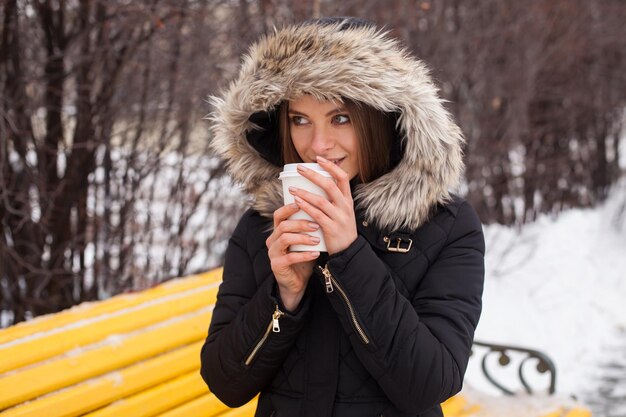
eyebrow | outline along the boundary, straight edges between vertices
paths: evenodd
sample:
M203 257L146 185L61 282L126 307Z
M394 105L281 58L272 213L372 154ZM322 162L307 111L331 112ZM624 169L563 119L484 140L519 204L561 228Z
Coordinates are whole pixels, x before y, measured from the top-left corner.
M325 114L325 118L331 115L343 112L347 111L346 110L345 106L340 106L342 107L333 108L335 109L331 110ZM288 112L290 114L309 117L308 116L307 114L294 109L290 108Z

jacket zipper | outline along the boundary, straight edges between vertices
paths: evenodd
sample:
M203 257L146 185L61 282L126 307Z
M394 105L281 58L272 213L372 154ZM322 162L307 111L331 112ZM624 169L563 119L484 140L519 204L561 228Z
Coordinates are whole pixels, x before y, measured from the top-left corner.
M349 311L352 323L364 344L369 344L370 342L363 329L357 320L356 313L351 303L342 287L341 287L328 268L327 264L323 267L319 265L318 266L324 277L326 292L330 293L334 292L335 287L344 301Z
M246 366L250 366L256 356L261 348L265 343L272 332L276 333L280 333L279 319L285 315L279 308L277 304L276 306L271 319L263 335L252 351L248 356L244 362Z

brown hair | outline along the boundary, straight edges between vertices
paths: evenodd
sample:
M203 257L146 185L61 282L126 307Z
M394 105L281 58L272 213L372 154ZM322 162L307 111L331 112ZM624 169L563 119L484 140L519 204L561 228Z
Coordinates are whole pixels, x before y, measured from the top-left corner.
M359 181L364 183L374 180L390 170L390 161L395 129L392 117L365 104L346 99L342 100L349 114L359 142ZM291 139L288 111L288 101L283 101L278 108L279 126L279 136L281 143L281 154L284 164L303 162L296 150Z

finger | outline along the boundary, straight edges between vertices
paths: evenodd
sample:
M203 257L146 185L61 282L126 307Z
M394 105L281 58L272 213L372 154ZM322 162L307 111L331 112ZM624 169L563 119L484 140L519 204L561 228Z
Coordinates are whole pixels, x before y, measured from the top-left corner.
M318 156L317 159L318 164L333 176L337 182L337 186L341 192L345 196L351 196L350 184L349 183L350 179L347 173L337 165L331 162L320 156Z
M273 216L274 224L274 228L278 227L280 223L288 218L292 215L299 211L299 207L294 203L288 204L279 208L275 211Z
M295 187L290 187L289 191L294 197L299 197L311 205L319 209L330 218L333 218L335 214L337 209L330 201L323 197L305 190ZM297 200L295 204L298 204Z
M268 249L269 258L281 256L288 252L289 245L308 245L313 246L318 244L320 240L318 237L302 233L285 233L278 237L275 241Z
M331 201L336 201L338 202L344 199L344 196L335 181L299 164L297 168L299 173L317 185L325 191Z
M295 197L296 204L298 204L301 209L311 216L316 223L319 224L322 230L326 229L331 221L332 216L329 216L324 212L315 206L306 201L301 197L296 195ZM327 204L331 204L329 203L326 201Z
M274 212L273 218L274 220L274 227L272 228L272 232L265 241L265 245L268 249L276 240L280 236L280 232L278 229L281 224L293 214L297 213L300 209L297 204L293 203L294 204L288 204L278 208Z
M320 226L316 223L311 221L302 219L300 220L291 220L287 219L280 222L274 229L270 235L266 240L266 246L269 250L269 247L284 233L299 233L312 232L318 230ZM300 209L298 206L298 212Z
M297 264L308 262L320 256L320 251L307 251L305 252L290 252L274 260L273 265L278 268L287 267Z
M309 220L302 219L296 220L289 220L289 219L281 222L275 230L275 232L279 234L286 233L298 233L311 232L319 229L319 225L316 223ZM298 212L300 209L298 206Z
M314 222L306 220L297 220L293 221L287 220L280 223L278 227L274 229L274 230L266 240L266 246L268 249L279 239L285 234L289 234L309 236L305 232L312 232L319 229L321 227Z

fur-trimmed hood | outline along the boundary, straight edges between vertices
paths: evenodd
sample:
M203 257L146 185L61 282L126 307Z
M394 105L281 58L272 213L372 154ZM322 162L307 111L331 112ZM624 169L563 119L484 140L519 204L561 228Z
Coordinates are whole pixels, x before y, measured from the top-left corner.
M346 27L341 22L327 25L307 24L289 26L263 37L251 47L245 56L238 76L220 97L211 97L214 110L211 114L212 149L226 161L229 174L254 196L254 208L270 219L274 210L282 205L282 190L278 175L282 168L276 159L279 155L264 155L258 144L268 152L278 152L280 148L270 142L279 140L274 128L275 108L284 100L289 100L308 93L319 99L340 100L344 98L365 103L379 110L397 115L397 136L402 142L401 160L387 173L368 183L357 185L353 191L356 207L370 223L384 230L415 229L424 223L435 205L448 201L451 189L457 186L463 169L462 152L463 138L460 130L446 111L424 64L410 55L394 38L372 26ZM255 136L254 146L250 139Z

